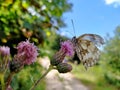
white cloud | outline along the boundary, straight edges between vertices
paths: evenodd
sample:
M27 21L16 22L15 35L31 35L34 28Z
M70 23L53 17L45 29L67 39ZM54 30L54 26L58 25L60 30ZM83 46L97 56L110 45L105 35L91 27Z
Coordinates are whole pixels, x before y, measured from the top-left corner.
M113 5L116 9L119 5L120 7L120 0L105 0L105 3L108 5Z

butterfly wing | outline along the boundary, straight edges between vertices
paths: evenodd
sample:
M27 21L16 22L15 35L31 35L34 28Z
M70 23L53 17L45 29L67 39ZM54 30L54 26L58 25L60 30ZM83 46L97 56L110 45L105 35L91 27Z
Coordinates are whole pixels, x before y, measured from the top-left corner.
M103 40L99 35L91 34L85 34L77 38L76 39L76 40L75 48L77 55L87 70L88 67L95 65L98 60L100 55L100 52L96 45L101 44L103 44Z
M104 41L102 37L96 34L85 34L81 35L78 39L83 40L87 40L92 42L96 45L99 46L105 43L104 42Z

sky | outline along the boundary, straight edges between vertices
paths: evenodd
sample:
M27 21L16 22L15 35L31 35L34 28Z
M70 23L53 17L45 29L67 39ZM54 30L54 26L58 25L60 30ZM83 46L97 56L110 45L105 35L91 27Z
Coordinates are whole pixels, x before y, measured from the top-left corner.
M88 33L97 34L103 37L103 38L107 36L107 34L108 32L111 37L114 35L114 31L119 24L120 26L120 0L69 0L67 1L73 4L72 11L71 11L64 13L63 18L64 22L66 23L67 27L61 28L59 32L60 32L61 35L67 36L71 38L74 36L78 36L77 37L83 34ZM74 34L73 26L71 20L73 20L75 29L75 33Z

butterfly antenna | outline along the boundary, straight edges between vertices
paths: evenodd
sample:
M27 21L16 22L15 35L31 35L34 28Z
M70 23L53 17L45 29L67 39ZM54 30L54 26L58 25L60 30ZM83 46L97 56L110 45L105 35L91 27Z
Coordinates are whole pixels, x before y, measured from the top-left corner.
M74 24L73 20L71 20L73 28L73 29L75 36L76 36Z
M70 32L66 30L66 32L67 32L73 36L74 36L73 33Z

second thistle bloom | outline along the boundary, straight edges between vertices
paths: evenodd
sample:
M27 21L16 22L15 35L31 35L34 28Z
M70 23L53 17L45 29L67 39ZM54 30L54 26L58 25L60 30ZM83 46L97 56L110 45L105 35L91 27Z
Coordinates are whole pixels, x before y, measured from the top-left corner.
M68 41L65 41L61 43L61 47L59 51L53 56L53 60L51 60L51 64L56 66L57 65L60 63L62 63L66 55L67 56L73 56L74 54L74 50L73 45L71 41L67 40Z
M0 46L0 55L4 57L5 56L10 56L10 48L6 46Z
M38 48L32 43L29 42L29 40L23 41L18 44L17 48L18 52L17 52L17 57L19 57L20 56L20 58L22 58L23 60L22 60L23 63L29 65L36 61L38 55ZM22 57L21 56L22 56ZM20 60L21 60L21 59Z
M10 56L10 48L6 46L0 46L0 72L3 72L7 69Z

